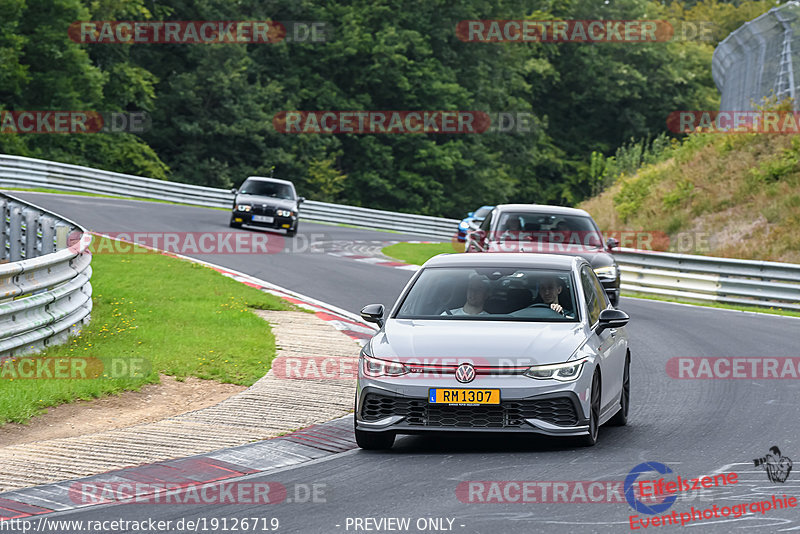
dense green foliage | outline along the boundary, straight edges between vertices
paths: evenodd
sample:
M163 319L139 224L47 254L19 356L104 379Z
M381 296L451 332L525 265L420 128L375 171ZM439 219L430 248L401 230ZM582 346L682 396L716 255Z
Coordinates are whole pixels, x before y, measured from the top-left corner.
M220 187L238 185L247 175L271 173L294 181L307 198L436 215L459 216L479 205L508 201L574 203L596 191L599 176L616 176L605 159L631 140L654 139L665 130L665 117L674 110L716 108L718 95L711 79L710 59L715 43L736 27L775 5L762 0L722 3L712 0L663 3L646 0L551 0L535 4L518 0L330 0L326 2L255 0L0 0L0 99L5 110L146 110L152 116L152 128L143 134L43 135L0 135L0 151L94 166L118 171ZM292 135L277 133L272 124L273 115L284 110L467 110L531 112L538 120L533 133L465 135ZM461 19L657 19L718 22L711 40L642 44L563 44L475 43L459 41L454 28ZM332 32L325 43L231 44L78 44L68 38L67 27L76 20L165 20L325 21Z

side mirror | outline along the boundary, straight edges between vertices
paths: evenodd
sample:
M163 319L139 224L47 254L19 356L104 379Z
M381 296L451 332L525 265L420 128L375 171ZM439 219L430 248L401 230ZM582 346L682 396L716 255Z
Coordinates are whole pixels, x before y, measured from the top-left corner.
M619 247L619 241L612 237L609 237L606 242L606 245L609 250L615 248Z
M233 194L236 195L238 192L237 188L233 188L229 191Z
M371 304L366 306L361 310L360 314L362 319L368 322L375 323L380 327L382 327L384 323L383 318L384 312L385 310L383 304Z
M469 212L467 215L467 217L472 217L474 216L474 212Z
M605 330L625 326L629 321L629 316L624 312L622 310L609 308L602 310L599 316L599 323L596 330L598 334Z
M306 198L301 196L299 197L298 198L298 204L305 202Z

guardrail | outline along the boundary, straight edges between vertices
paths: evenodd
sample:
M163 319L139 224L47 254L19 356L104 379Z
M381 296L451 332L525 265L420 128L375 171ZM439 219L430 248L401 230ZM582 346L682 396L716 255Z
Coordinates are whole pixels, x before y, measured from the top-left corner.
M91 294L91 256L88 247L91 238L82 227L53 213L5 194L0 194L0 210L2 214L2 247L0 251L0 360L39 350L50 345L64 342L68 336L79 332L83 324L89 321L92 307Z
M228 190L140 177L74 165L10 155L0 155L0 187L19 188L41 187L70 191L133 197L136 198L162 200L200 206L230 208L235 196ZM370 228L398 231L411 234L447 239L453 238L457 230L459 220L312 201L307 201L302 204L300 212L301 220L321 222L350 224Z
M775 262L744 260L658 252L652 252L623 248L616 251L615 256L620 267L622 279L621 288L637 292L687 298L697 300L730 304L780 308L800 311L800 265Z
M800 310L800 265L644 251L624 248L615 251L622 273L622 289L646 293L725 303ZM0 155L0 187L39 187L169 201L208 207L230 207L234 196L228 190L145 178L84 167L16 156ZM449 239L456 232L457 220L310 201L303 203L301 214L302 220L351 224L371 228L395 230L407 233Z

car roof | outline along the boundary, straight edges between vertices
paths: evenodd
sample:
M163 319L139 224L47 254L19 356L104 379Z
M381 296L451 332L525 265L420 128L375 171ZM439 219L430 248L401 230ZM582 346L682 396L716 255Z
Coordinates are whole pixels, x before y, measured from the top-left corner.
M560 270L571 270L573 264L587 261L579 256L533 253L500 253L463 253L441 254L430 259L424 263L423 267L473 267L494 266L501 267L506 266L525 267Z
M246 180L262 181L267 182L272 182L285 184L293 186L293 182L286 180L275 178L269 177L249 176Z
M495 207L502 211L509 211L532 212L559 215L567 215L591 217L589 213L581 209L561 206L530 204L502 204Z

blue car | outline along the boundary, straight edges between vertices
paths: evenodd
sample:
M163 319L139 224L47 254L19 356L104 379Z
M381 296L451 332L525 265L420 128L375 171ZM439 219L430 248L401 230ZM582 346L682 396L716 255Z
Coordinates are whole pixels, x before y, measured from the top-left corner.
M465 218L459 223L457 237L458 241L465 242L467 233L470 229L479 225L491 211L495 206L483 206L473 212L469 212L466 218Z

